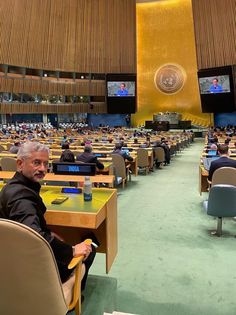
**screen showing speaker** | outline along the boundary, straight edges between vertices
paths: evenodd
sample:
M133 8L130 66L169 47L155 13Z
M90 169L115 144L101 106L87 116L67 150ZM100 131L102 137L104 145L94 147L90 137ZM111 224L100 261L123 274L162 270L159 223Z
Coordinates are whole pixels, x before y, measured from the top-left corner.
M135 96L135 82L131 81L108 81L107 84L108 97L120 97Z
M199 90L201 99L202 112L209 113L232 112L236 110L235 101L234 89L233 66L224 66L226 67L211 68L199 70L198 73Z
M116 114L121 113L127 113L127 114L136 112L136 74L107 74L106 79L106 88L107 92L106 96L107 102L107 109L108 113L112 113Z
M199 78L199 82L200 92L202 94L226 93L230 93L230 79L229 75L218 75L220 76L215 76Z

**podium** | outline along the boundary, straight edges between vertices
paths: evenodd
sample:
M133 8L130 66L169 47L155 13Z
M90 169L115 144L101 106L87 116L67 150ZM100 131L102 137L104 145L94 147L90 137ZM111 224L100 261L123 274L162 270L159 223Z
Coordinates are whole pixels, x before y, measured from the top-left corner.
M169 129L169 122L167 121L145 121L145 129L151 129L155 131L168 131Z

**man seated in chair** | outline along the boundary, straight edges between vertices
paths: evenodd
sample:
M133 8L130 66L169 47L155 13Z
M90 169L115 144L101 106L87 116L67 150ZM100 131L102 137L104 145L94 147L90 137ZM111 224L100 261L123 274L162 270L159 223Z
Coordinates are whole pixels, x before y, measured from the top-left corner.
M60 160L60 162L70 162L74 163L75 161L74 153L70 150L69 143L65 143L63 144L62 145L62 149L64 150L61 155Z
M25 142L20 148L17 155L17 171L11 180L3 188L0 194L0 218L9 219L26 225L33 229L48 241L54 253L62 283L66 281L70 276L73 271L66 268L73 257L84 256L85 275L82 281L82 289L84 289L88 271L95 257L95 250L93 247L82 242L73 246L66 243L58 236L48 229L44 216L46 208L39 194L41 186L39 182L43 179L48 170L49 151L48 147L42 144L35 142Z
M218 150L220 157L219 159L212 161L210 166L208 178L208 180L211 184L213 174L218 168L225 167L231 167L236 168L236 160L230 159L229 156L228 152L229 150L228 145L224 144L220 144L222 145L218 145Z
M17 154L19 150L21 143L18 141L14 143L14 145L10 147L9 152L13 154Z
M97 168L101 170L105 168L104 167L103 163L100 162L97 158L92 152L92 147L89 145L85 145L83 153L77 156L76 161L79 161L85 163L95 163Z
M126 150L122 150L122 143L120 142L115 144L115 148L113 152L111 153L116 154L122 155L121 156L125 159L123 160L131 161L129 162L133 161L133 158L128 154Z

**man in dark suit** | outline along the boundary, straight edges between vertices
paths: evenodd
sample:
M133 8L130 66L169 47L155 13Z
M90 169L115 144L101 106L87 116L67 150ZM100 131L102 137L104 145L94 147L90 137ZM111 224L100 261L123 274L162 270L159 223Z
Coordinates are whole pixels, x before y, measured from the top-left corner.
M122 156L125 159L123 160L133 161L133 159L126 151L122 150L122 143L120 142L115 144L115 148L113 152L114 154L118 154Z
M85 145L83 153L77 156L76 160L81 162L88 163L95 163L97 168L101 170L104 169L104 165L100 162L98 161L96 156L92 153L92 147L87 145Z
M61 155L60 160L60 162L70 162L74 163L75 161L74 153L70 150L69 145L69 143L66 143L62 144L62 149L64 150Z
M84 264L85 268L85 275L82 282L82 290L84 287L88 272L95 255L95 250L84 242L79 243L72 246L66 243L58 236L49 229L45 220L44 215L46 211L46 208L40 195L40 182L44 177L47 172L49 157L49 151L48 147L40 143L34 142L25 142L20 148L17 155L17 171L13 177L3 188L0 194L0 218L16 221L30 227L41 235L50 245L53 251L55 257L62 282L65 282L70 276L73 270L69 270L67 266L73 257L81 256L81 255L85 256Z
M208 180L210 182L212 181L212 177L215 170L222 167L231 167L236 168L236 160L230 159L228 156L228 146L225 144L223 144L218 146L218 151L220 155L220 158L216 160L212 161L209 171Z

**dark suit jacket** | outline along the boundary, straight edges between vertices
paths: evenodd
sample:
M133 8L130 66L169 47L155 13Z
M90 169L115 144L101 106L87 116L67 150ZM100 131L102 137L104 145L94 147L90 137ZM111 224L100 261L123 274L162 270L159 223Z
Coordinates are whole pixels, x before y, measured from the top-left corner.
M91 153L83 152L85 153L83 153L78 156L77 156L76 160L79 161L86 163L95 163L97 168L100 169L104 169L104 165L100 162L98 161L96 156L95 156Z
M231 159L225 156L223 156L216 160L212 161L209 171L208 180L211 181L212 181L212 177L215 170L222 167L231 167L236 168L236 160Z
M40 188L41 187L39 183L31 181L20 173L16 172L13 178L3 188L0 194L0 218L9 219L26 225L33 229L48 241L54 253L57 263L62 282L66 281L72 271L67 268L70 261L73 257L73 253L72 246L65 243L53 236L48 228L43 214L46 212L46 208L39 194Z
M75 158L73 152L68 149L67 149L63 151L60 158L60 162L75 162Z

